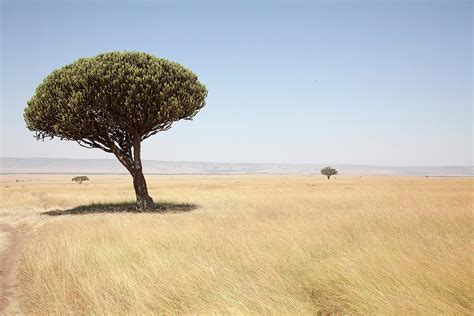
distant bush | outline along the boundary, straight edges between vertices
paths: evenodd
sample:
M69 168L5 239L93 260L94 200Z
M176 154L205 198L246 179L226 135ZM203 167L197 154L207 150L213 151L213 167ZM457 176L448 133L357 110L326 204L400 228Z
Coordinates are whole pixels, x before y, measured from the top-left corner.
M326 167L322 169L321 170L321 174L327 176L328 180L329 180L332 175L335 175L339 172L334 168L330 167Z
M89 178L85 176L80 176L72 178L72 182L73 181L77 183L82 184L83 181L89 181Z

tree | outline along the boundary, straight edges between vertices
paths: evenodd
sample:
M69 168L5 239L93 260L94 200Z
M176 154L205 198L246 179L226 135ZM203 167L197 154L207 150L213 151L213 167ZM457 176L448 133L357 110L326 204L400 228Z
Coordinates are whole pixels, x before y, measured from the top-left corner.
M82 58L53 72L45 78L37 88L34 96L29 100L24 112L24 116L27 127L34 132L37 140L57 137L61 139L76 141L80 145L87 148L97 148L114 155L131 174L136 195L137 211L155 207L149 195L142 167L141 156L141 142L156 133L168 130L176 120L191 120L205 105L207 90L194 73L179 64L147 54L138 52L109 52L90 58Z
M82 184L83 181L89 181L89 178L85 176L80 176L72 178L71 182L72 181L73 181L77 183Z
M329 180L332 175L335 175L339 172L334 168L330 167L326 167L320 170L321 174L327 176L328 180Z

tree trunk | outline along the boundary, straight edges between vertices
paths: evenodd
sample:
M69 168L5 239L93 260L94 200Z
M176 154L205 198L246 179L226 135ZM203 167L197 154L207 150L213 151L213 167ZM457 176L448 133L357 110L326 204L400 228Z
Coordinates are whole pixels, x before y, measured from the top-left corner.
M328 181L330 179L330 175L327 175Z
M132 173L134 187L136 195L136 206L137 210L141 211L147 209L154 208L154 204L153 199L149 196L148 192L145 178L141 169L134 170L133 175Z
M135 135L135 140L133 146L133 156L131 150L127 154L117 149L113 143L111 144L111 148L114 148L113 152L118 159L125 167L130 173L133 179L133 183L136 195L136 207L137 211L141 211L154 208L154 204L153 199L149 196L145 178L143 174L142 166L141 161L141 147L140 143L141 141L139 136Z

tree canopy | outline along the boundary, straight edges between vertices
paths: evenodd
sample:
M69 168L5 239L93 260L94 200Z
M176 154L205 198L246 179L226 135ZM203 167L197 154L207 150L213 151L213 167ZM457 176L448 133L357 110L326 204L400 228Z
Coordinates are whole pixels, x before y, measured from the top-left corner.
M143 140L158 132L169 129L173 122L183 119L191 119L205 104L207 90L198 80L197 76L179 64L144 53L132 52L112 52L101 54L92 58L82 58L51 73L38 87L35 94L29 101L24 113L25 120L29 129L36 132L37 139L58 137L79 142L82 146L99 148L107 152L119 151L126 155L130 152L131 146L134 142Z
M77 183L82 184L83 181L89 181L89 178L86 176L79 176L72 178L71 182L72 181L73 181Z
M332 175L335 175L339 172L336 169L328 166L320 170L321 174L327 176L327 177L329 180Z

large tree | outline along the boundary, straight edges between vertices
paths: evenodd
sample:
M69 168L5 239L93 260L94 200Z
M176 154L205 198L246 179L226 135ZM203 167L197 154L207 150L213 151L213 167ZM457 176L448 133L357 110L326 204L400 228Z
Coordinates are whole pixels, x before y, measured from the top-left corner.
M142 210L154 207L153 200L149 195L142 168L141 157L141 141L159 132L168 130L175 121L192 119L205 104L207 90L194 73L179 64L147 54L138 52L111 52L101 54L92 58L82 58L53 72L37 87L35 95L29 100L24 112L24 117L28 128L35 133L36 139L40 140L57 137L61 139L76 141L80 145L87 148L97 148L114 155L131 174L136 195L137 209Z

